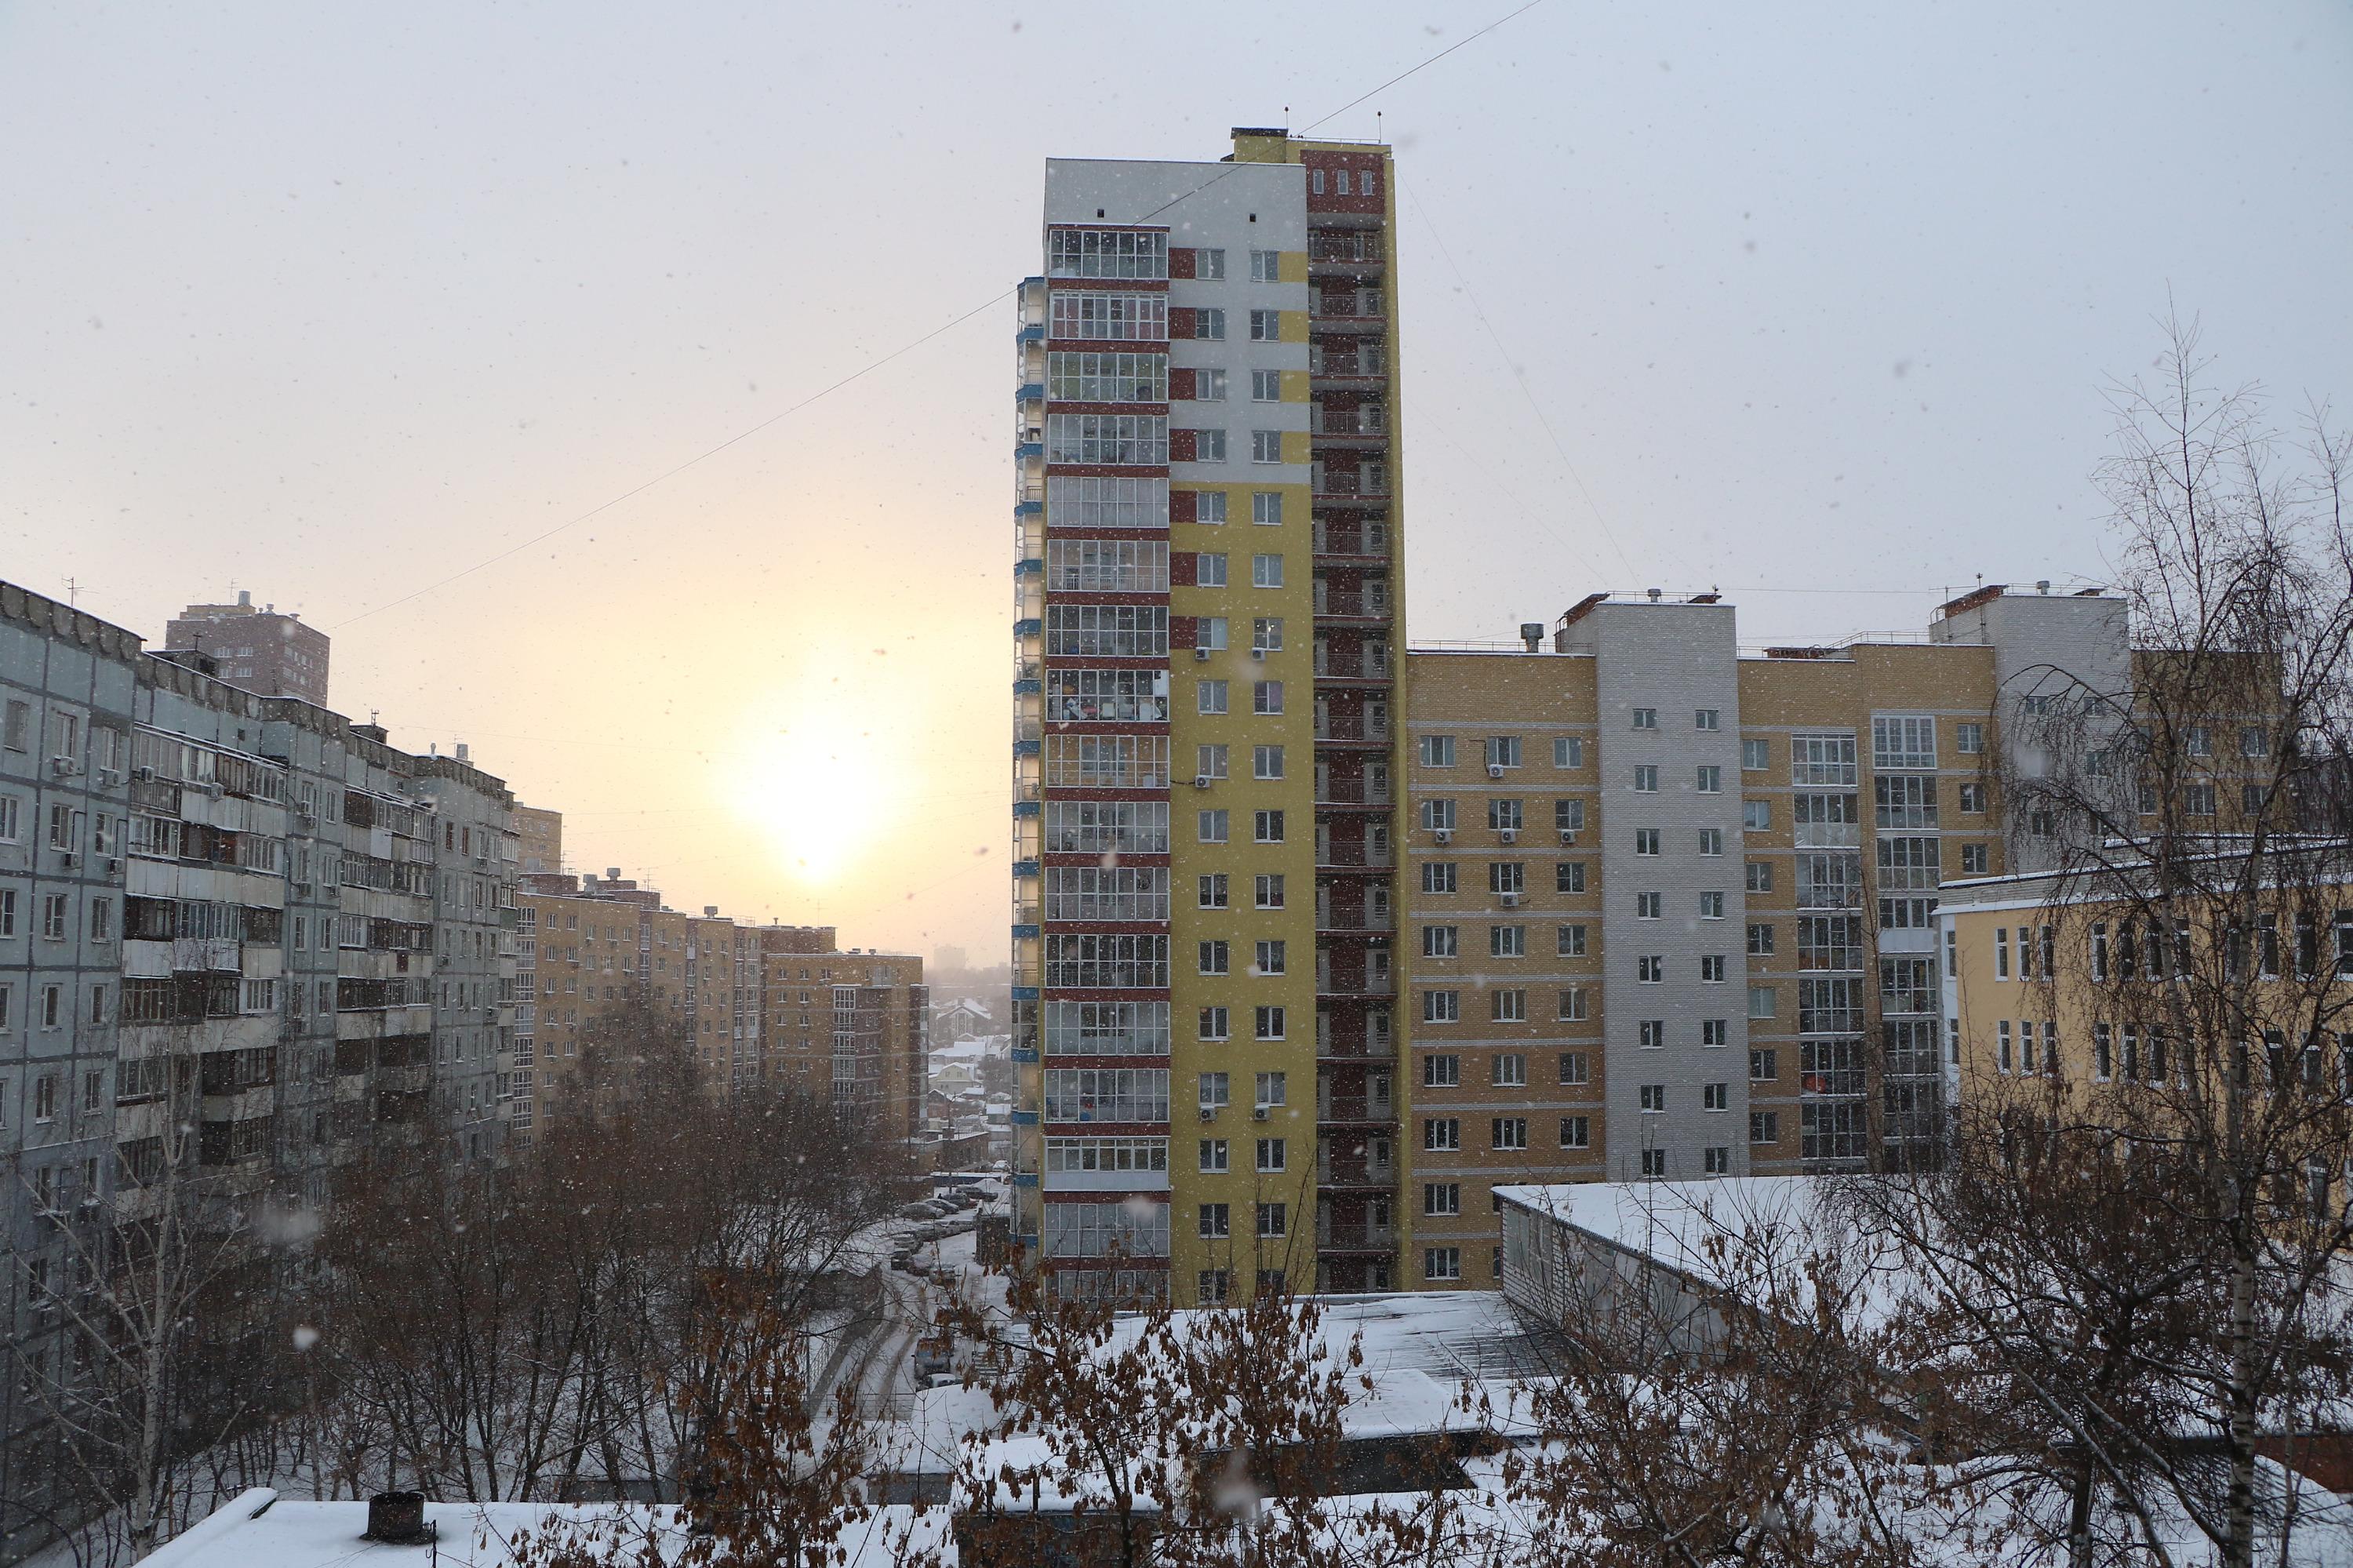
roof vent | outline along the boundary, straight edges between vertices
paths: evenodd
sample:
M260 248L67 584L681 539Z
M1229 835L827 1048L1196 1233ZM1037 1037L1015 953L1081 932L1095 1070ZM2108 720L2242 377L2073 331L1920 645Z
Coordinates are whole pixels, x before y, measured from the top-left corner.
M2037 580L2036 587L2038 593L2046 596L2050 593L2052 585L2049 579Z
M1647 590L1647 598L1651 603L1659 603L1662 598L1662 590L1657 588L1652 588Z
M1541 622L1520 623L1519 633L1527 652L1533 653L1541 652L1546 627Z
M384 1543L399 1544L421 1543L434 1539L438 1531L427 1526L423 1517L424 1495L417 1491L397 1491L376 1494L369 1499L365 1539Z

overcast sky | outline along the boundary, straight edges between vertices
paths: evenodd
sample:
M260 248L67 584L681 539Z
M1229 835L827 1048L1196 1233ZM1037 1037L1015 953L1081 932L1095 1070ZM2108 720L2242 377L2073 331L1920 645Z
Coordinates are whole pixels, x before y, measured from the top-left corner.
M575 863L649 875L677 906L839 924L858 946L1004 948L1013 305L997 297L1037 266L1043 157L1219 157L1232 123L1307 125L1506 13L1514 5L823 5L0 4L0 574L160 639L174 607L244 587L333 633L333 703L417 748L462 738L526 800L564 810ZM1940 596L1978 580L2100 580L2105 538L2089 474L2106 445L2105 386L2148 366L2168 297L2202 316L2223 377L2263 381L2285 407L2353 387L2353 9L2339 2L1608 6L1548 0L1322 127L1397 143L1411 638L1501 638L1599 588L1725 588L1750 641L1920 624ZM436 586L723 442L979 306L979 314L594 519Z

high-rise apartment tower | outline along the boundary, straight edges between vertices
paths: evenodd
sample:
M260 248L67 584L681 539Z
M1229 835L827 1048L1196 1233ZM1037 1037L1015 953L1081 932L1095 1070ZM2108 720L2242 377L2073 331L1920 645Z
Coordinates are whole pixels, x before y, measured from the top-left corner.
M1394 625L1400 612L1388 149L1243 128L1221 163L1049 161L1042 275L1024 284L1018 337L1014 1055L1022 1071L1018 1228L1026 1256L1061 1289L1170 1295L1181 1303L1238 1298L1262 1283L1377 1289L1393 1282L1396 1170L1393 980Z

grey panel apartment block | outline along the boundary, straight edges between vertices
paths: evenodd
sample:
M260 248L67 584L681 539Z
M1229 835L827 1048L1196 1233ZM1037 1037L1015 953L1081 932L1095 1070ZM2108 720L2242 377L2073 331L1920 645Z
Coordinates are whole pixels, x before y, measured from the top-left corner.
M1600 781L1600 853L1606 930L1603 993L1608 1063L1604 1109L1613 1180L1651 1175L1680 1179L1747 1172L1747 1063L1737 655L1735 613L1731 605L1628 602L1598 604L1562 630L1559 649L1596 660L1597 766ZM1703 768L1715 768L1713 791L1701 789ZM1655 898L1654 915L1638 901Z
M29 1369L63 1365L64 1344L50 1291L62 1289L82 1250L73 1235L111 1195L113 1172L115 1022L121 921L120 869L138 639L82 613L8 585L0 585L0 1300L12 1353L0 1369L0 1496L29 1510L47 1501L40 1457L32 1451L47 1406L27 1390ZM0 1519L0 1551L23 1514Z

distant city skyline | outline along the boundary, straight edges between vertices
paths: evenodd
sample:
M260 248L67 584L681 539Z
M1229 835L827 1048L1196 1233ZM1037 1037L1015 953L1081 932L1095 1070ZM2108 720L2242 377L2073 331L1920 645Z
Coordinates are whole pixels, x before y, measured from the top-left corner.
M1360 5L1338 31L1314 14L1215 4L1123 23L1139 58L1222 40L1214 71L1102 77L1100 14L1053 5L1009 15L944 6L655 19L614 5L426 6L330 20L294 5L0 12L0 128L44 154L0 171L0 456L4 574L163 643L181 605L245 585L335 639L334 705L417 752L459 740L525 800L564 811L566 852L758 919L834 923L900 949L1002 953L1006 888L1006 349L1048 154L1190 158L1237 124L1308 123L1506 13ZM1402 356L1411 362L1410 637L1503 639L1599 588L1723 588L1761 638L1924 625L1935 603L1978 581L2103 581L2107 544L2088 473L2105 452L2105 385L2149 365L2168 302L2204 318L2220 382L2266 381L2284 418L2353 365L2353 331L2337 297L2353 214L2353 16L2316 3L2251 7L1984 7L1896 19L1852 5L1687 20L1541 5L1319 128L1398 145ZM538 544L519 546L864 370L858 379L679 475Z

